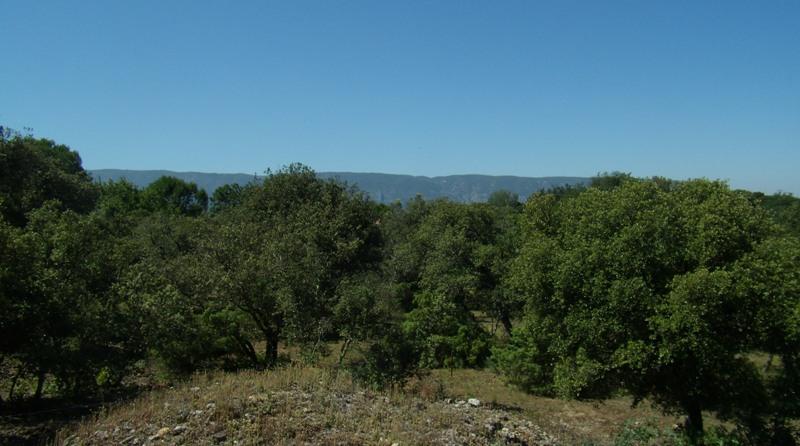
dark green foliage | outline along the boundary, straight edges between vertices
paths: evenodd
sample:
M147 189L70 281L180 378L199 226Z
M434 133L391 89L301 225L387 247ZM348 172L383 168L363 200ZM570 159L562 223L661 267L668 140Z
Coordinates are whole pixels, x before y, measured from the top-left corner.
M399 301L393 299L392 288L386 284L378 274L371 272L347 277L340 282L337 292L338 299L333 308L333 324L342 342L338 362L341 367L347 354L354 346L358 348L362 344L385 336L387 327L394 326L400 317Z
M469 312L442 294L435 294L423 291L415 296L416 308L409 313L403 327L407 337L411 338L420 352L420 366L426 368L461 368L482 365L489 353L489 342L488 335L479 325Z
M109 217L116 217L123 218L144 209L142 193L135 185L123 179L118 181L110 181L99 184L100 193L100 197L97 204L97 210L101 213Z
M255 188L255 184L251 183L249 185L243 186L234 183L221 186L214 191L211 200L213 212L220 212L230 208L238 206L244 203L247 193Z
M205 231L202 220L168 213L155 214L142 218L128 239L137 260L128 267L115 285L115 292L136 317L137 325L149 349L172 373L185 374L198 369L219 366L227 355L239 352L227 339L226 327L214 322L215 312L224 312L224 306L213 301L209 290L213 283L206 267L198 257L200 238Z
M612 190L624 184L625 183L634 179L630 173L614 172L609 173L604 171L591 179L589 185L590 187L602 190Z
M790 194L783 193L779 193L772 195L765 195L761 193L752 193L753 199L760 204L774 216L776 222L784 228L789 233L795 236L800 236L800 199Z
M675 446L688 444L681 438L680 434L674 431L660 428L653 422L649 421L645 422L634 421L628 420L614 439L614 446L633 446L654 445Z
M33 286L29 273L34 268L34 260L30 253L32 249L28 240L22 236L24 231L11 225L0 216L0 355L7 355L17 352L24 341L27 321L31 318L33 309L31 304L24 304L25 300L30 299L30 291Z
M190 216L197 216L206 211L208 204L208 197L205 191L198 188L195 183L189 183L174 177L164 176L149 185L142 191L141 200L143 207L151 212L164 212Z
M659 428L655 422L647 420L643 422L628 420L614 439L613 446L647 446L651 445L668 446L686 446L693 444L708 446L741 446L754 444L744 433L735 430L729 431L722 427L715 427L710 429L699 438L693 439L689 437L685 431L666 428Z
M404 332L395 327L386 327L382 336L369 343L363 354L363 358L351 364L350 369L355 379L377 388L382 388L401 385L407 381L410 377L419 372L419 354L415 348L414 343L405 336Z
M69 209L81 213L89 212L94 206L98 195L97 190L90 177L81 167L81 160L77 152L72 151L66 146L57 144L51 140L28 137L14 137L10 139L0 139L0 212L8 223L17 226L24 226L27 221L26 214L39 207L49 200L57 200L61 209Z
M766 240L741 260L733 271L733 275L738 278L735 292L747 312L751 313L752 329L745 332L749 335L748 342L756 349L770 354L779 359L780 365L776 372L767 375L765 386L768 397L758 406L770 416L769 420L753 419L751 428L765 429L770 436L786 430L787 420L800 418L800 267L800 240L792 237Z
M497 190L490 195L487 202L490 206L501 208L505 207L514 208L518 208L522 206L522 203L520 203L518 194L505 190Z
M409 310L404 326L407 335L416 342L421 355L421 365L425 367L467 367L483 365L489 353L490 335L480 324L475 312L491 316L510 330L511 320L520 307L501 284L508 263L515 253L514 234L516 209L511 199L495 200L495 205L479 204L467 205L440 201L427 203L417 200L410 203L406 214L399 217L405 219L404 232L396 234L397 241L387 268Z
M747 281L754 271L751 258L769 238L774 229L766 213L753 205L744 194L730 191L724 184L705 181L692 181L665 188L661 182L626 179L610 188L591 188L572 199L560 201L545 195L533 198L526 207L525 242L512 272L512 284L529 302L524 323L516 328L510 345L496 351L496 362L513 382L525 388L571 398L606 397L623 388L638 398L652 398L666 409L689 414L695 431L703 429L699 410L715 410L722 416L753 424L765 412L767 389L754 367L744 356L753 349L769 350L766 342L754 340L771 316L758 317L759 313L798 300L789 293L767 302L765 277L783 281L772 264L766 276ZM790 256L793 248L777 251Z
M548 326L549 320L542 318L538 318L533 314L529 314L514 330L514 334L507 344L493 348L492 353L492 361L495 367L504 374L508 382L532 393L549 396L554 396L555 390L553 385L554 371L552 366L558 358L549 348L556 340L554 336L556 332L553 327Z
M225 366L227 355L239 352L229 337L233 338L224 322L216 320L221 317L235 317L235 315L226 315L224 309L209 308L194 295L188 296L173 283L169 279L168 275L150 265L140 264L130 270L120 281L116 289L117 293L126 300L126 304L137 317L138 326L149 349L171 372L178 374L187 374L200 369Z
M13 375L36 381L38 398L49 384L62 395L87 394L119 384L138 360L155 358L171 372L180 375L207 368L272 367L278 363L278 345L299 347L304 358L316 359L339 341L339 367L343 367L350 351L358 353L349 364L355 378L378 387L398 385L426 368L496 366L509 381L529 391L568 398L604 398L624 392L690 418L685 433L663 433L646 426L629 426L619 437L620 444L665 441L707 443L741 440L756 444L786 444L800 412L800 242L797 238L799 200L787 195L767 196L729 189L724 183L705 181L640 180L618 173L596 177L589 186L559 187L531 196L523 208L515 192L497 191L484 203L465 204L416 198L405 204L379 205L354 188L322 178L299 163L266 175L262 182L216 188L209 213L207 195L193 183L165 176L141 190L126 180L92 184L75 152L47 140L3 135L0 148L0 364L12 364ZM719 430L703 434L702 411L712 411L742 428L734 435ZM753 356L769 356L768 367L756 367Z
M265 361L269 366L277 361L277 343L282 340L298 343L313 354L323 346L323 342L338 334L334 322L341 290L352 290L339 285L350 276L362 274L376 268L381 258L381 234L377 225L378 219L377 208L362 195L338 183L321 180L309 169L300 165L293 165L273 174L268 174L261 186L253 186L245 196L243 203L219 214L212 223L210 236L204 241L202 254L214 279L214 291L230 306L248 315L266 343Z
M1 329L15 332L6 338L5 352L25 364L27 369L42 377L53 375L65 393L78 393L94 387L96 374L103 370L117 378L123 377L126 368L141 352L142 347L122 305L112 292L116 278L126 262L125 256L114 243L114 237L103 220L94 215L81 216L70 211L62 212L56 203L43 207L29 214L29 224L16 232L10 251L18 264L25 269L8 282L12 287L3 291L10 318Z
M15 136L0 140L0 279L0 354L17 363L21 374L34 376L38 381L35 396L41 396L46 379L52 377L63 394L74 394L89 391L98 385L97 375L103 373L102 384L117 382L142 349L125 313L111 291L118 273L126 262L123 248L115 243L120 228L98 214L85 215L95 207L99 190L83 170L77 153L46 139Z

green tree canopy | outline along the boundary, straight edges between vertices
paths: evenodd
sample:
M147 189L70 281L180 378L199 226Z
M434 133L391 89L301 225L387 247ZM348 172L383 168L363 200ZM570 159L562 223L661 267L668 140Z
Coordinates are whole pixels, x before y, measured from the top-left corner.
M515 252L511 242L516 209L512 205L461 204L440 200L423 206L413 202L406 220L413 224L396 246L389 264L389 272L394 278L400 296L413 299L404 326L410 338L415 339L420 349L422 365L427 367L456 366L474 366L482 364L488 355L489 338L473 312L479 312L494 317L510 330L512 314L516 307L503 291L501 284L506 265Z
M248 315L266 341L266 363L273 364L277 358L277 343L284 339L315 349L321 347L323 341L337 333L333 323L340 289L340 282L345 278L376 269L381 257L381 237L377 207L362 194L336 182L318 179L313 171L301 165L291 165L266 177L262 185L253 187L245 196L244 203L214 217L213 233L204 246L204 257L214 270L217 293L228 301L232 307Z
M17 136L9 139L0 138L0 212L9 223L18 226L23 226L27 221L26 214L39 207L49 200L57 200L62 209L68 209L83 213L90 211L94 207L98 192L90 177L82 168L80 156L66 146L58 144L51 140Z
M775 229L766 213L743 194L730 191L724 183L697 180L664 187L660 182L627 179L609 188L590 188L573 199L557 200L547 195L534 196L526 205L524 240L520 256L515 260L511 279L515 289L527 299L526 321L515 329L511 344L494 352L497 364L510 380L526 389L569 397L606 397L622 387L639 399L652 398L666 409L688 413L693 431L702 430L701 410L716 410L720 414L744 418L743 408L755 410L766 389L745 354L754 349L770 350L765 342L753 339L766 326L754 310L753 302L767 302L756 285L776 273L772 269L751 283L744 279L753 276L749 256L761 249ZM774 311L774 301L767 306L763 311Z
M168 176L163 176L146 187L142 192L142 203L147 210L152 211L156 211L169 212L184 215L195 216L199 215L207 210L208 202L208 197L206 192L198 187L195 183L187 182L177 178Z

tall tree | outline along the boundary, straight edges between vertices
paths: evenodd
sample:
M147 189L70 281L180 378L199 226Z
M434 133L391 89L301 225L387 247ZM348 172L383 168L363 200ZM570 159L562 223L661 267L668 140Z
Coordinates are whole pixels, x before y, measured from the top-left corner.
M555 200L546 195L536 196L526 204L524 245L513 267L512 285L528 300L525 322L515 329L510 345L495 351L495 361L511 381L529 390L576 398L606 396L623 387L638 400L649 396L667 410L678 410L688 415L690 431L696 434L703 430L702 410L715 410L721 415L737 416L733 407L757 406L765 389L745 354L755 347L750 337L762 327L752 310L753 295L735 292L743 283L737 268L749 269L744 259L774 232L768 215L743 194L730 191L725 184L700 180L665 187L661 182L626 179L610 188L590 188L573 199Z
M0 301L10 317L0 323L0 330L16 332L6 338L2 349L19 361L37 377L36 397L41 396L45 378L52 375L63 392L73 394L91 390L96 384L96 376L103 368L107 379L113 380L121 378L132 361L139 358L143 352L140 340L121 302L114 298L113 289L116 279L129 260L123 247L115 243L116 235L105 221L95 214L83 216L71 211L61 211L58 202L49 202L44 206L29 213L27 226L23 229L1 231L6 235L4 251L11 259L3 259L4 269L11 277L3 281Z
M9 223L19 227L27 223L26 214L39 207L49 200L57 200L62 209L68 209L85 214L94 207L98 194L96 186L92 184L91 178L82 168L80 156L66 146L58 144L51 140L17 136L10 138L0 138L0 212Z
M347 277L377 268L382 252L377 207L362 194L339 183L318 179L313 171L301 165L291 165L266 177L262 185L249 192L243 204L219 213L215 218L215 231L205 246L205 257L215 270L218 294L228 300L232 306L248 315L266 341L265 362L270 365L277 361L278 342L286 340L308 346L313 350L322 346L322 342L336 333L333 323L340 282Z
M441 200L430 204L429 208L398 246L390 263L398 284L398 289L412 294L413 302L405 323L405 330L419 344L423 366L473 366L482 364L488 353L489 339L474 313L479 311L505 321L510 326L511 308L501 296L501 276L503 272L504 255L498 245L506 228L500 222L505 213L498 206L457 204Z
M195 216L199 215L206 211L208 206L208 197L205 191L192 182L186 182L178 178L167 176L163 176L146 187L142 192L142 203L149 211L160 211L174 213L182 215Z

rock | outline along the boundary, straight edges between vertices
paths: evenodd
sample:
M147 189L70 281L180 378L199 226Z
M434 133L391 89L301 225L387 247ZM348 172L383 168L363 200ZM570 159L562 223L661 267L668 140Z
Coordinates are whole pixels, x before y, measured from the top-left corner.
M190 391L195 392L196 392L200 391L200 387L194 386L196 387L192 387L191 386Z
M214 434L213 433L213 438L215 442L223 442L226 440L227 436L226 432L222 431L221 431Z
M502 428L502 424L500 422L496 421L491 421L493 422L486 423L484 426L487 431L491 434L492 434Z
M185 424L182 424L175 426L172 430L173 435L178 435L188 430L188 428Z
M467 402L470 406L476 407L480 406L481 403L479 399L474 398L470 398Z
M166 427L159 429L155 434L147 438L150 442L154 441L170 433L171 429L167 427Z

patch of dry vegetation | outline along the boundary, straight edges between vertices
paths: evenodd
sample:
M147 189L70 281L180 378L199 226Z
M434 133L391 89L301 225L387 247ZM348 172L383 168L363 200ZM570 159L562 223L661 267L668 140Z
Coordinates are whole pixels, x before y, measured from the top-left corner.
M511 444L550 445L557 440L517 411L488 404L447 399L431 380L418 381L403 391L377 392L357 386L345 373L337 374L322 369L292 366L274 371L200 374L176 388L152 392L126 404L108 410L85 422L58 433L56 444L79 445L119 444L133 445L154 444L240 445L261 444L357 445L366 444L404 445L466 444L471 445Z
M628 397L620 397L603 401L581 401L557 399L531 395L506 384L501 377L489 371L473 369L457 369L455 370L434 370L427 379L441 384L451 396L456 398L472 396L492 405L503 407L512 407L556 437L562 444L605 443L612 442L626 421L633 420L653 422L661 428L670 427L683 422L682 418L663 415L659 410L644 402L632 408L632 399ZM713 426L717 421L709 419Z

